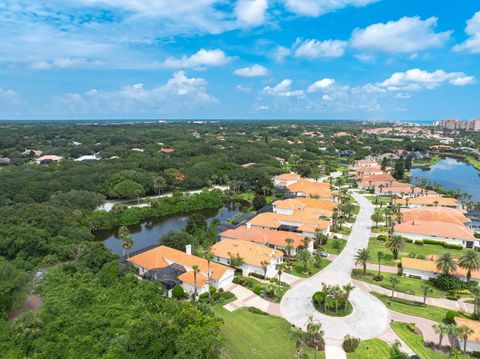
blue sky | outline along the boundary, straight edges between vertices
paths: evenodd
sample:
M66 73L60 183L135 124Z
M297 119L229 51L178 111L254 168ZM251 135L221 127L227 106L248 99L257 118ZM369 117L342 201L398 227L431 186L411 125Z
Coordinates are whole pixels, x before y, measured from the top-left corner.
M425 121L448 117L467 119L480 116L480 3L475 0L235 0L28 0L3 0L0 8L0 119L178 118L375 119Z

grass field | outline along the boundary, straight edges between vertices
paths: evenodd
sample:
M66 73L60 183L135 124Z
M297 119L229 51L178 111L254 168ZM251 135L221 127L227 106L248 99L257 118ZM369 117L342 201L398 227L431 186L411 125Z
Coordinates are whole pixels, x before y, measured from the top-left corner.
M423 297L423 291L422 286L426 285L431 288L433 292L428 294L429 297L441 298L445 297L448 293L437 288L429 281L418 279L398 276L397 274L387 273L383 272L382 275L384 279L381 281L375 281L372 277L373 275L377 275L379 271L373 271L369 270L367 276L363 276L363 270L355 269L352 273L352 277L358 280L377 285L390 290L392 286L390 280L391 276L396 278L400 281L396 285L396 291L399 292L415 295Z
M422 256L426 258L433 255L438 256L443 253L448 252L457 257L461 256L464 252L464 250L446 249L439 245L423 244L425 245L417 245L413 243L405 243L405 247L401 250L399 254L399 258L405 256L409 256L409 254L414 254L418 257L418 256ZM382 260L382 264L391 266L396 264L393 259L393 255L385 246L385 242L379 240L374 237L372 237L369 242L368 249L372 258L371 263L378 263L377 258L377 252L381 250L384 254L384 258Z
M429 305L425 306L418 305L413 302L410 304L402 303L391 301L389 301L389 297L375 292L371 292L372 296L373 295L383 302L390 309L402 313L409 315L420 317L431 320L437 322L441 322L445 317L448 311L447 309ZM459 311L458 316L462 315ZM390 302L390 306L386 303Z
M290 331L291 325L286 320L273 316L267 316L256 314L249 312L247 308L242 308L230 313L220 305L213 308L215 313L225 321L222 327L222 333L225 337L224 352L221 357L227 359L248 359L253 358L264 359L295 358L295 343L290 336ZM314 357L312 349L307 348L304 351L310 359ZM319 359L325 358L324 353L322 352L317 354Z
M347 359L389 359L389 352L390 348L387 343L379 339L372 339L370 340L362 341L359 345L357 349L354 353L347 353Z
M319 247L319 249L324 250L328 253L337 255L342 252L347 243L347 241L342 239L329 239L326 245L323 245ZM339 243L338 244L339 250L335 249L335 242Z
M313 261L310 262L307 267L308 273L304 273L304 265L301 263L294 263L291 270L285 270L285 272L295 275L300 277L307 278L315 274L330 264L331 262L330 260L323 258L322 257L320 262L321 266L318 268L313 265Z
M449 356L441 352L434 351L431 349L424 346L423 341L423 337L415 333L410 329L406 323L398 322L393 322L391 325L392 328L401 339L422 359L447 359Z
M383 205L389 204L391 202L391 198L389 197L382 196L378 196L378 204L379 206L382 202ZM373 195L369 195L365 197L372 202L374 204L377 197Z

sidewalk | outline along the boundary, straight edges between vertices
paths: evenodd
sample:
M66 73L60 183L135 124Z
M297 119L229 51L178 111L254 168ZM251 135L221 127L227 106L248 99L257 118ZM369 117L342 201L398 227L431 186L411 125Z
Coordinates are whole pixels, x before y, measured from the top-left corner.
M233 284L225 290L232 292L238 298L234 301L229 303L224 306L225 309L231 312L243 307L254 307L270 314L277 316L282 317L280 310L280 305L277 303L273 303L266 300L257 295L250 290L240 285Z

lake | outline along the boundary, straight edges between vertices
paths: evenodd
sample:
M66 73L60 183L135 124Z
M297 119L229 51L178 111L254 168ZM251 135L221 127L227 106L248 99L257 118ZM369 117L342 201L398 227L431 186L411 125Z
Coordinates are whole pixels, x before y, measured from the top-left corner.
M437 163L429 168L415 168L411 170L412 178L412 183L415 183L417 179L423 178L428 180L433 183L437 182L446 189L455 190L472 195L472 200L476 201L480 201L480 172L468 163L452 158L447 157L441 160Z
M203 215L209 223L214 219L218 219L222 223L233 217L241 212L241 204L237 203L225 204L221 209L206 210L166 217L151 218L142 223L136 225L128 226L128 228L134 241L134 246L131 250L131 252L137 251L153 245L159 244L159 239L171 231L184 229L187 223L188 217L193 213L199 213ZM122 255L123 251L120 240L118 239L116 230L110 230L106 231L102 231L97 234L96 239L104 242L105 246L115 254Z

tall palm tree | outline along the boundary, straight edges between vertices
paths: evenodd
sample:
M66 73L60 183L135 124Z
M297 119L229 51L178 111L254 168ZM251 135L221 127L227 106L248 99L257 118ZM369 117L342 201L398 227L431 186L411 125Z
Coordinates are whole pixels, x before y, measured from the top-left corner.
M467 326L464 325L459 327L458 336L459 338L460 336L463 340L463 351L464 355L466 353L466 349L468 337L474 333L474 330Z
M121 241L122 242L123 254L127 256L127 260L129 257L129 253L131 249L132 249L134 245L134 241L130 234L130 233L127 227L123 226L121 228L120 226L118 233L118 237Z
M283 263L281 263L277 265L278 275L278 281L281 282L281 276L285 268L285 264Z
M354 289L356 288L350 283L347 284L342 287L342 288L345 294L345 299L348 301L350 293Z
M208 294L209 302L211 302L211 294L210 290L211 280L211 261L213 260L213 256L209 248L205 251L205 255L204 256L207 261L207 266L208 270L207 277L208 289L209 287Z
M445 274L448 275L452 272L454 272L457 268L457 264L454 258L451 253L447 252L446 252L436 259L436 268L441 271Z
M193 300L196 301L197 297L197 290L198 292L197 285L197 273L199 272L199 268L198 265L193 265L195 266L192 266L194 277L194 296Z
M439 337L439 341L438 346L440 349L444 336L448 334L450 329L449 326L443 323L439 323L432 326L435 332Z
M398 255L401 250L402 250L405 244L405 242L402 236L398 235L391 235L387 240L385 244L386 248L390 249L393 255L395 260L398 259Z
M296 358L299 359L302 348L303 345L306 339L306 333L301 330L302 329L297 328L293 327L295 328L292 328L290 334L291 338L295 341L296 351Z
M377 253L378 265L378 274L379 278L381 274L381 260L383 259L384 255L384 253L382 251L378 251Z
M480 296L480 289L476 287L475 287L471 289L471 291L474 296L474 308L473 312L474 316L477 316L478 307L478 303Z
M390 282L392 286L392 292L391 296L393 299L395 291L396 287L397 283L398 285L399 279L393 276L391 277L390 278Z
M269 262L264 260L265 261L261 261L260 264L264 273L264 278L266 279L267 277L266 276L268 267L270 263Z
M285 240L286 244L285 249L289 258L291 255L291 251L293 247L292 244L294 241L294 240L290 238L286 238Z
M304 266L304 271L307 272L308 268L308 263L309 263L311 258L311 254L308 250L304 249L300 249L297 253L296 258L301 262L303 262Z
M360 250L359 250L355 256L355 264L358 265L362 265L363 269L363 274L366 275L367 265L367 264L371 259L371 257L369 251L365 248Z
M433 293L433 289L430 286L426 285L422 285L423 298L423 302L424 306L426 304L426 300L428 295L429 294Z
M467 250L464 255L461 256L458 262L459 267L464 268L467 272L467 276L466 274L468 284L470 283L471 275L471 271L476 271L480 269L480 257L476 251L474 250Z
M321 323L315 322L312 317L310 317L309 322L307 326L307 334L306 336L309 342L311 342L314 346L315 351L314 352L314 358L316 359L319 346L323 343L324 332L322 328Z

